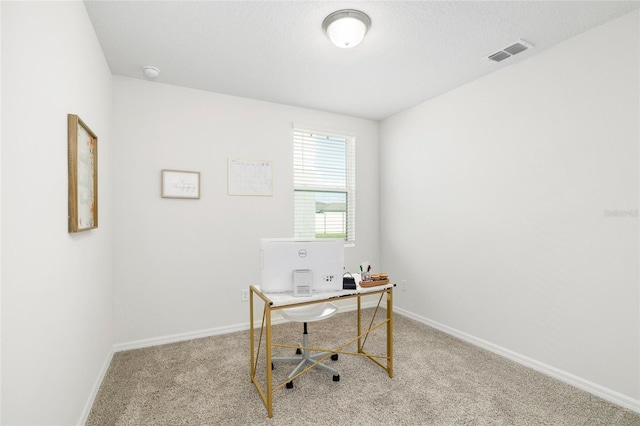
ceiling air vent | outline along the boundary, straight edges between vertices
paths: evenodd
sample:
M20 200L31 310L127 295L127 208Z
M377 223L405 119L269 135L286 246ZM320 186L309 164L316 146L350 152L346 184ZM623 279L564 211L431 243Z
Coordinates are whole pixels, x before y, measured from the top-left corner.
M504 49L504 51L512 55L514 55L528 49L528 47L523 44L519 42L517 42L512 45Z
M488 59L493 60L491 61L499 62L510 57L511 55L503 51L499 51L489 56Z
M486 58L490 60L495 62L499 62L512 56L522 52L534 46L521 39L517 41L502 49L487 56Z

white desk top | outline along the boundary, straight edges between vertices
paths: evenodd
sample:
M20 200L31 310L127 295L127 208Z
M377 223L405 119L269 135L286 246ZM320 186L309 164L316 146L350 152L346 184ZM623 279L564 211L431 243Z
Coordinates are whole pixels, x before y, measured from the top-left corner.
M310 296L304 296L296 297L291 293L261 293L265 296L272 302L271 307L290 305L315 301L337 299L342 297L355 295L358 294L365 294L391 288L395 286L394 282L382 285L370 287L361 287L358 283L355 290L343 290L328 292L315 292ZM256 290L260 291L260 285L254 285Z

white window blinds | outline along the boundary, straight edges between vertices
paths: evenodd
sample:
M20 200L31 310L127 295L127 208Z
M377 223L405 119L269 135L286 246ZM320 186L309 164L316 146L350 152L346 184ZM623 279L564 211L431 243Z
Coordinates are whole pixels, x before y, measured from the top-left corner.
M342 238L351 243L355 243L355 138L316 132L295 128L294 132L294 237L299 238Z

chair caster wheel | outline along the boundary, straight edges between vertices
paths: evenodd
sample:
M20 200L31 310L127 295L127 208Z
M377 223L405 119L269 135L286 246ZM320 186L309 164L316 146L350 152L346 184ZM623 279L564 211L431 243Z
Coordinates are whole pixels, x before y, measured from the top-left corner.
M271 365L271 369L274 370L274 364L272 361Z
M338 360L338 354L332 354L331 356L331 360L336 361Z
M292 389L293 387L293 382L291 381L286 383L286 388L288 389ZM334 379L335 381L335 377L334 375Z
M296 355L301 355L302 353L301 349L299 348L297 348L296 351Z
M340 381L340 375L334 375L333 377L333 381L336 382Z

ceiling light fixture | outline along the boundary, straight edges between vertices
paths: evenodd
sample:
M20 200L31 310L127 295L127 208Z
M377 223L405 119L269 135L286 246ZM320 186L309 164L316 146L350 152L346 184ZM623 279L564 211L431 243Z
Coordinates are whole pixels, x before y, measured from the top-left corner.
M371 26L371 20L368 15L360 11L351 9L347 9L337 11L327 16L323 21L322 28L332 42L337 46L341 48L351 48L357 46L363 39L365 34Z
M143 69L144 76L148 79L153 80L157 79L161 71L157 68L152 66L145 66L141 69Z

